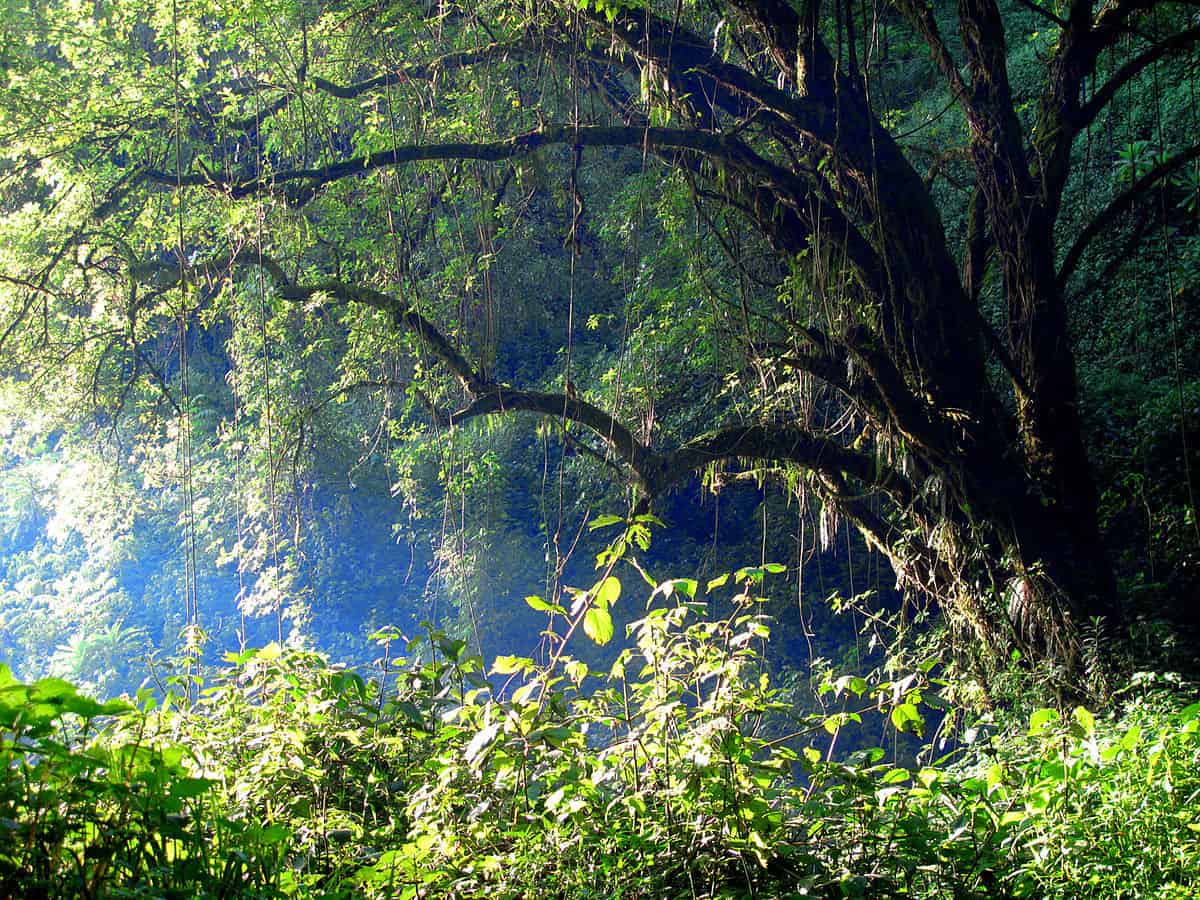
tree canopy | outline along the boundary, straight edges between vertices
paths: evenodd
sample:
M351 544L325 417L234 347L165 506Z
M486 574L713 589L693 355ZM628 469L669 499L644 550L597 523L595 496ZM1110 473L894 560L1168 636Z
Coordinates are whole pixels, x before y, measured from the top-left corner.
M746 0L723 2L256 2L235 6L209 1L8 4L2 48L3 254L0 266L0 343L8 378L64 409L86 407L117 444L151 432L183 449L164 476L185 478L193 517L193 438L220 443L259 478L257 563L282 570L288 533L287 482L317 441L350 427L338 409L379 410L378 439L400 448L399 492L414 467L445 465L426 449L493 418L530 414L557 428L561 446L627 489L630 509L644 513L693 477L715 486L746 471L779 477L802 502L820 504L822 530L844 517L892 564L901 588L934 601L982 655L1005 659L1013 648L1079 672L1083 629L1120 637L1129 617L1101 531L1101 502L1081 411L1080 354L1095 344L1085 303L1122 266L1148 260L1164 267L1170 314L1154 323L1159 346L1172 346L1179 412L1185 414L1181 339L1195 287L1179 261L1196 248L1196 108L1168 106L1193 80L1196 3L1183 0L961 0L957 3Z

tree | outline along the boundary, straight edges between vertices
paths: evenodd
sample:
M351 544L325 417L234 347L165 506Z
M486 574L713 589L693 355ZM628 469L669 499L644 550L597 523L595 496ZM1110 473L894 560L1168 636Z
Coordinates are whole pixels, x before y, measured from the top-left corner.
M1069 326L1070 276L1126 211L1158 200L1157 189L1200 157L1193 141L1155 160L1085 224L1063 202L1083 174L1077 143L1125 89L1191 52L1199 35L1192 1L960 0L952 11L914 0L862 7L843 1L736 0L707 4L307 2L259 4L235 13L214 2L102 3L89 10L32 6L7 26L4 112L9 190L3 338L22 378L86 357L80 387L167 386L187 370L156 367L150 347L175 325L185 352L189 328L251 316L255 302L291 304L291 315L326 324L344 373L334 387L399 390L411 421L444 431L482 417L524 412L573 424L572 440L624 473L643 508L702 469L734 464L786 467L890 560L902 585L935 598L966 634L1000 656L1016 647L1075 669L1080 626L1094 617L1117 636L1124 618L1097 517L1097 498L1078 412L1077 358ZM706 425L661 447L651 415L635 425L617 398L597 403L573 388L569 339L562 388L507 382L514 365L497 358L489 278L539 216L559 223L568 248L546 251L593 275L614 257L598 250L591 209L612 197L586 185L588 161L607 172L686 186L695 204L696 228L731 265L711 289L740 325L738 365L780 388L750 412L719 404ZM895 59L934 66L906 90L939 78L954 141L930 159L901 141L882 93L907 89L887 67ZM1038 30L1039 84L1013 85L1010 43ZM453 205L469 209L470 234L439 234ZM967 204L944 197L937 179L948 172L970 191ZM264 319L259 362L270 402L272 353ZM459 243L456 276L444 278L448 254L434 249L442 239ZM446 284L465 286L448 303Z

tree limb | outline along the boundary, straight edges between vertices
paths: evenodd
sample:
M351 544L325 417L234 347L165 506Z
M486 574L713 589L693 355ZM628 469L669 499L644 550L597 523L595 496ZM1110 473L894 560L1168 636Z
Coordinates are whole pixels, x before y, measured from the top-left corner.
M929 47L934 60L949 86L952 95L964 109L969 109L971 104L970 92L961 75L959 69L941 35L931 6L921 0L898 0L897 4L902 13L919 32Z
M371 171L420 161L468 159L493 162L524 156L550 146L611 147L647 147L660 151L692 151L720 161L763 170L767 187L778 189L795 186L777 183L783 177L795 183L796 177L780 166L769 164L740 140L714 133L687 129L595 126L556 124L511 137L492 141L402 145L358 158L346 159L320 167L287 169L259 177L246 179L228 179L216 173L189 173L183 176L160 170L147 170L146 177L152 182L165 185L199 186L222 190L236 199L270 191L278 185L293 182L305 182L287 192L287 198L293 205L302 205L312 199L321 187L342 179L361 175Z
M824 99L794 96L743 68L723 61L715 52L711 44L677 25L663 20L639 9L618 13L611 27L602 13L585 13L629 53L659 68L674 81L677 96L691 98L694 115L699 115L702 127L715 128L718 124L716 115L719 111L741 121L764 112L791 131L790 138L795 139L801 133L810 135L820 143L831 146L840 140L833 109ZM761 0L785 10L787 6L775 0Z
M585 400L563 394L522 390L503 385L486 385L466 407L446 415L443 424L447 427L453 427L477 417L513 412L527 412L574 421L588 428L607 442L632 470L648 493L652 493L653 453L637 440L627 428L607 413Z
M918 494L909 481L874 458L792 426L741 425L706 435L665 453L654 452L634 437L617 419L586 400L562 394L523 390L490 381L472 366L437 327L401 299L369 287L328 279L302 285L291 280L279 262L254 250L243 250L195 267L195 271L225 272L234 267L260 267L273 279L282 298L293 301L307 301L321 294L385 312L396 325L414 333L457 379L470 400L465 407L446 414L430 408L436 421L450 428L476 417L521 411L578 422L603 439L628 466L646 497L656 497L701 467L721 459L744 458L796 463L812 470L851 477L871 489L882 491L900 505L909 506L918 501ZM168 262L158 261L139 267L131 276L154 280L157 287L167 287L178 282L178 269Z
M1068 251L1058 273L1059 288L1063 290L1079 263L1083 254L1093 240L1140 200L1152 186L1193 160L1200 158L1200 143L1164 161L1136 180L1126 190L1111 201L1078 236Z
M1193 44L1200 40L1200 24L1179 32L1166 39L1155 44L1123 65L1100 87L1080 110L1075 123L1077 128L1087 128L1115 97L1122 87L1155 62L1167 55L1187 49Z
M794 463L813 471L850 476L869 488L883 492L903 507L917 503L917 492L908 480L898 473L881 465L875 457L855 451L791 425L748 425L728 428L697 438L668 453L659 455L650 483L652 496L661 493L671 485L714 462L730 459L749 459Z
M340 99L355 99L365 94L393 85L430 81L440 74L515 55L528 55L534 50L526 41L515 42L497 42L480 47L446 54L425 62L396 68L373 77L347 84L340 84L303 71L299 73L299 84L310 83L315 90ZM246 132L286 109L298 95L290 89L253 114L223 123L230 132ZM262 85L256 80L245 77L232 85L221 85L239 96L251 95L262 90ZM208 121L217 121L221 111L198 110ZM197 103L208 103L203 99Z
M1069 28L1069 22L1049 10L1044 8L1033 0L1016 0L1020 5L1062 28Z

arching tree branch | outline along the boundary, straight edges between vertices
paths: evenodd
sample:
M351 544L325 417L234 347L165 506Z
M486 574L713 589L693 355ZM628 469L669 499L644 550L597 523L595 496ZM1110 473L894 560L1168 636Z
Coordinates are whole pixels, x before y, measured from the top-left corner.
M1020 5L1049 21L1062 28L1069 27L1069 21L1059 16L1035 2L1035 0L1016 0Z
M824 100L812 97L796 97L741 67L724 61L714 50L712 44L675 23L663 20L648 12L629 10L617 14L611 27L600 13L587 14L627 53L652 66L672 82L676 98L688 98L693 114L700 116L700 124L709 128L718 127L717 114L728 115L736 121L744 121L756 114L766 115L790 131L793 139L800 133L810 135L822 144L831 145L840 139L833 110Z
M1149 189L1190 162L1200 158L1200 143L1164 161L1136 180L1123 192L1113 199L1076 238L1063 260L1058 273L1058 282L1060 289L1064 288L1077 267L1084 253L1095 238L1115 223L1118 218L1147 196Z
M438 75L515 56L531 54L534 50L531 41L494 42L485 46L448 53L422 63L396 67L382 74L347 84L342 84L311 74L303 66L297 74L297 86L308 83L317 91L341 99L354 99L389 86L432 81ZM252 96L268 89L255 78L248 77L222 84L205 99L199 100L192 110L210 121L217 121L225 104L221 97L222 90L240 97ZM223 127L232 133L248 131L288 108L298 95L295 90L287 90L252 114L224 122Z
M1081 108L1076 121L1076 127L1082 129L1090 125L1103 110L1116 96L1120 89L1157 61L1171 54L1186 50L1200 40L1200 24L1176 33L1152 46L1117 69Z
M443 427L453 427L482 416L523 412L577 422L604 440L628 467L644 495L653 499L712 462L728 459L748 459L791 463L838 478L849 477L869 491L879 491L901 506L910 507L920 502L917 490L906 478L873 457L791 425L759 425L737 426L710 433L667 452L654 452L634 437L631 431L613 416L588 401L563 394L524 390L494 382L474 368L438 327L398 297L370 287L328 278L304 284L291 281L281 263L250 248L205 263L194 270L222 275L235 268L259 267L270 276L281 298L300 302L323 296L385 312L395 325L417 335L423 346L457 378L469 401L465 407L447 414L430 406L430 413ZM132 274L162 289L178 283L179 268L166 261L141 266Z
M799 427L788 425L747 425L726 428L695 439L670 452L658 456L650 485L652 495L656 495L702 468L715 462L732 459L749 459L774 462L789 462L813 471L852 477L866 488L884 493L902 507L918 503L918 493L908 480L871 456L845 447L829 439L817 436Z
M296 206L306 203L325 185L372 171L422 161L445 160L475 160L493 162L524 156L550 146L609 147L644 147L659 151L693 152L718 161L737 165L762 177L763 186L793 194L801 181L781 167L769 164L739 139L714 133L687 129L564 125L560 123L495 141L409 144L318 167L286 169L259 178L229 179L217 173L188 173L184 175L153 169L147 170L146 177L152 182L164 185L200 186L224 191L236 199L270 191L283 184L303 182L287 191L287 199Z
M563 394L521 390L504 385L489 384L466 407L446 415L443 423L449 428L478 417L513 412L528 412L550 417L559 417L582 424L607 442L634 473L647 492L651 492L654 454L633 437L632 433L612 416L585 400Z
M151 182L164 185L201 186L225 192L235 199L268 192L280 184L298 183L284 193L291 204L304 205L328 184L372 171L423 161L468 159L493 162L525 156L551 146L606 147L633 147L649 149L661 156L692 156L691 162L708 160L738 171L750 184L741 198L750 202L764 228L782 234L784 229L772 229L772 223L790 226L788 251L795 254L805 249L807 236L814 231L810 224L797 227L799 219L808 216L822 223L822 231L841 244L863 278L864 285L876 296L883 294L884 266L868 241L837 206L820 198L804 178L759 154L739 138L707 131L637 126L579 126L556 124L509 138L487 142L459 142L403 145L362 158L344 160L322 167L283 170L266 176L238 180L211 173L189 173L182 176L162 170L146 170L145 177ZM780 203L792 209L792 215L780 218Z

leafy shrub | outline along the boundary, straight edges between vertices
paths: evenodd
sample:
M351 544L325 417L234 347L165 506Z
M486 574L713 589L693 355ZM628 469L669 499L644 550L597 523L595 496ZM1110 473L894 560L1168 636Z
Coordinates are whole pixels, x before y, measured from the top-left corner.
M899 679L831 675L820 685L827 711L803 714L793 695L773 684L761 656L770 628L754 590L765 570L747 569L711 583L707 595L729 583L737 592L717 618L694 580L656 584L644 614L628 627L631 644L602 672L566 655L564 639L602 598L607 612L618 599L609 559L595 589L577 594L575 610L545 610L564 629L549 660L501 656L489 669L462 642L435 632L405 643L394 630L376 635L383 652L372 678L332 665L319 654L273 646L228 657L228 667L159 704L95 703L54 678L21 686L4 669L0 687L4 774L0 804L0 886L10 896L595 897L1187 897L1200 890L1200 705L1179 701L1181 684L1143 676L1133 685L1122 717L1097 718L1087 710L1040 709L1018 727L984 722L964 732L945 758L922 764L934 747L914 741L944 708L935 659ZM869 733L888 745L851 750Z
M183 746L158 740L151 730L154 720L119 699L101 703L80 695L72 685L58 678L45 678L30 685L18 684L7 667L0 666L0 896L29 898L46 897L151 896L177 897L269 894L282 862L268 842L250 840L257 826L232 822L212 813L211 792L215 782L198 775L194 760Z

